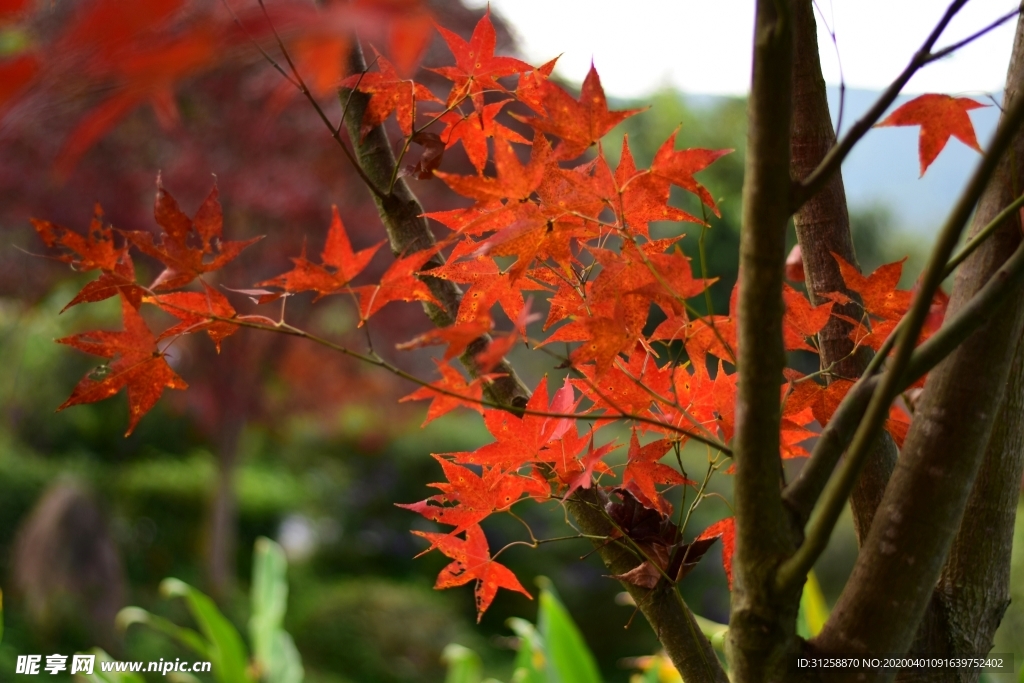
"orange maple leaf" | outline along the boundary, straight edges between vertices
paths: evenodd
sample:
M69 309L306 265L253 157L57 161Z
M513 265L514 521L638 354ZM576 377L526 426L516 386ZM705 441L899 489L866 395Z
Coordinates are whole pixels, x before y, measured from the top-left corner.
M696 482L689 479L670 466L658 462L669 450L673 444L671 440L663 439L641 446L634 428L631 437L626 468L623 473L623 485L627 488L645 505L655 509L666 515L672 515L672 505L656 490L656 484L687 485L696 486Z
M332 218L324 248L321 255L322 266L315 264L308 260L305 253L305 243L300 257L291 259L295 265L292 270L269 280L256 284L257 287L269 286L278 287L290 293L309 291L317 291L317 298L337 292L349 284L368 264L384 241L357 252L353 252L346 230L342 222L336 205L332 205Z
M722 560L730 590L732 586L732 564L735 547L735 517L728 517L707 527L694 541L706 540L720 537L722 541Z
M104 372L91 373L81 380L66 401L58 407L58 411L74 405L96 402L111 397L127 386L129 409L129 424L126 436L131 433L139 421L155 404L166 388L184 389L188 386L170 367L156 345L156 340L139 314L127 299L122 296L123 331L97 331L82 333L58 339L57 343L65 344L94 355L112 359Z
M531 599L533 598L522 586L511 570L491 559L486 537L478 524L467 528L465 541L453 535L418 531L411 532L428 540L445 555L454 560L440 572L434 588L443 589L464 585L476 579L475 595L479 621L492 602L499 588L503 588L519 592Z
M967 111L988 106L969 98L956 98L941 94L924 94L899 107L875 127L904 126L920 125L919 152L921 177L937 157L952 136L978 152L982 151L977 141L973 125Z
M384 57L378 53L376 59L379 71L352 75L342 81L339 87L354 88L371 96L363 115L360 128L360 138L365 138L369 131L383 123L393 111L400 129L405 136L411 135L415 116L416 101L427 101L440 102L426 87L410 79L402 78L391 63Z
M166 267L150 287L156 291L176 289L185 285L201 274L219 269L238 256L243 249L262 238L258 237L243 241L222 241L223 220L216 184L193 219L182 212L173 197L164 188L158 175L154 213L156 222L163 230L160 243L156 243L150 232L134 231L125 233L126 237L143 252L161 261Z
M555 151L555 157L563 161L576 158L623 120L645 110L646 108L609 112L605 95L598 73L592 64L582 86L579 101L575 100L562 88L547 80L542 81L543 103L547 116L520 119L537 130L560 137L561 141Z
M161 333L158 340L205 330L220 353L220 341L238 331L238 326L221 318L234 318L237 314L225 296L203 281L204 292L176 292L154 296L151 301L168 313L178 318L180 322Z
M436 27L448 46L456 61L456 66L442 67L431 69L454 83L446 103L449 107L468 96L473 98L475 107L480 111L483 106L483 94L485 90L505 90L495 79L506 76L532 71L533 67L518 59L510 57L498 57L493 54L496 44L496 33L490 19L488 10L478 22L468 43L460 36L438 25Z

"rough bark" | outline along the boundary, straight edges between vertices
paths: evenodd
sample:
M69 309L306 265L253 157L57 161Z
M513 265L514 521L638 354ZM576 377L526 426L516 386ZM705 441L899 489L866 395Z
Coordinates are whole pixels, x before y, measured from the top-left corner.
M809 175L837 143L828 106L826 88L821 72L812 0L797 0L794 5L793 117L791 143L793 177L799 180ZM842 175L840 171L832 175L822 189L808 200L793 216L802 255L808 295L815 306L825 302L827 293L840 292L854 296L846 287L833 254L857 266ZM851 502L858 541L865 536L895 463L897 452L891 438L885 435L870 455L851 497ZM818 335L821 367L830 369L835 376L851 379L860 377L870 359L870 351L864 348L856 354L849 336L851 324L833 316ZM861 313L855 302L844 306L836 305L835 312L856 319Z
M377 127L361 138L360 126L368 97L358 92L342 91L340 100L348 106L345 123L360 165L366 175L383 193L374 195L379 214L386 228L392 251L396 255L426 248L436 242L425 218L419 201L401 177L396 181L390 193L386 192L395 168L396 161L383 127ZM728 680L709 641L700 630L692 613L674 588L663 583L649 592L626 583L622 585L634 598L674 665L689 683L724 683ZM612 531L595 492L583 491L566 502L580 530L589 535L606 537ZM461 299L461 290L451 282L429 277L424 279L443 307L425 306L427 314L437 327L452 325ZM491 384L489 392L491 398L513 410L526 405L530 392L506 360L492 371L508 376ZM602 543L599 554L612 574L623 574L639 565L640 561L618 543ZM487 344L489 338L483 337L472 344L461 360L469 373L476 374L473 357ZM357 45L350 54L349 70L358 73L366 69L362 51Z
M824 651L858 653L906 653L927 607L964 514L987 449L1024 322L1024 309L1019 292L932 372L928 380L900 458L851 577L826 627L814 644ZM997 231L961 266L956 278L947 316L954 317L991 278L1020 243L1020 225L1014 220ZM1018 132L1012 142L1012 153L1006 155L979 201L971 232L976 232L1012 200L1012 177L1020 177L1021 167L1014 168L1013 160L1024 160L1024 137ZM975 581L999 568L965 570L966 555L958 554L950 568L954 571L969 571ZM1010 73L1023 61L1020 28ZM866 680L890 680L894 672L871 672ZM925 626L951 622L932 613ZM1006 97L1011 109L1019 98L1014 86ZM953 594L962 593L953 576ZM1005 465L993 464L996 475ZM981 604L977 609L993 611ZM964 532L978 535L974 528Z
M966 509L964 519L937 587L949 619L950 651L954 654L983 653L991 649L993 636L1009 603L1009 574L1013 532L1019 496L1019 483L1024 472L1024 343L1018 342L1004 400L994 425L984 460ZM1024 297L1018 296L1009 306L1024 306Z
M1019 496L1019 485L1024 467L1024 342L1018 339L1009 375L1005 379L1006 391L991 433L980 469L960 526L913 647L913 651L954 655L975 655L988 652L992 648L993 637L1009 603L1009 576L1013 531ZM1002 207L1019 195L1021 188L1015 186L1008 166L990 189L975 218L974 232ZM1024 24L1018 23L1016 42L1007 77L1006 101L1019 97L1024 80ZM1020 223L1016 217L1001 228L989 250L988 260L995 260L1019 243ZM918 682L945 680L934 672L923 672L917 675L901 675L897 680ZM1024 293L1017 292L1002 310L1019 310L1024 304ZM960 681L978 681L979 672L964 671L959 674ZM1024 141L1018 140L1014 150L1019 154L1024 147Z
M786 229L790 214L790 150L792 50L790 3L760 0L756 10L752 84L748 107L748 137L740 250L739 339L739 378L734 445L736 471L734 497L737 529L734 584L728 641L731 674L737 682L772 680L796 644L794 629L800 587L783 595L774 590L775 567L794 550L796 538L781 499L782 468L779 456L780 388L785 357L782 339L782 294Z

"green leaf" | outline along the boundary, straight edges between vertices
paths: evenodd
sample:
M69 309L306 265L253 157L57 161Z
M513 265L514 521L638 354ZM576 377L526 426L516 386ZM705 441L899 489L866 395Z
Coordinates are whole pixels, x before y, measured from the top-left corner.
M192 674L184 672L172 672L167 675L168 683L202 683L202 681Z
M472 650L456 643L452 643L446 646L442 654L442 661L448 665L445 683L480 683L482 670L482 662L478 654Z
M286 556L280 545L263 536L255 542L253 572L250 601L252 612L248 626L253 648L253 655L262 673L262 679L268 683L300 683L304 676L301 658L290 635L282 629L282 625L287 606L288 593Z
M304 670L299 653L290 634L280 629L275 632L266 666L264 679L269 683L301 683L304 677Z
M121 630L126 630L131 624L140 624L145 625L177 641L192 650L205 659L210 659L210 645L201 635L194 630L178 626L170 621L137 607L125 607L115 617L115 625Z
M817 636L822 629L829 615L828 606L815 575L812 570L808 574L802 593L798 618L798 633L805 638L811 638Z
M537 580L541 587L538 629L557 678L560 683L600 683L601 679L598 668L592 654L564 606L557 599L550 580Z
M553 673L549 672L547 659L541 637L534 625L525 620L518 618L510 618L507 622L508 626L515 632L519 640L519 645L512 679L512 683L549 683L552 679Z
M720 652L724 653L725 638L728 631L728 626L705 618L695 614L694 616L701 631L708 638L714 649Z
M101 663L116 661L110 655L100 648L96 647L83 654L91 654L96 657L92 674L75 673L75 683L147 683L141 675L131 672L102 672Z
M287 604L288 589L286 577L287 563L283 549L272 540L262 537L255 542L253 570L251 593L251 607L252 611L249 627L255 653L257 657L263 648L269 648L271 640L270 634L281 627Z
M201 631L210 644L210 658L214 675L218 683L254 683L248 672L248 658L241 636L231 623L223 616L209 597L178 579L169 578L161 583L160 590L164 595L184 598Z

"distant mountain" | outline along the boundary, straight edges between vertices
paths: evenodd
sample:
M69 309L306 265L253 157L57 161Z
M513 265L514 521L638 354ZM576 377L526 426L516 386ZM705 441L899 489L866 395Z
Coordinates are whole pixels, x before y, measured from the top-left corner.
M891 210L896 228L916 234L932 234L938 229L980 158L979 154L952 137L923 178L919 178L918 128L886 128L872 129L854 149L843 166L843 175L849 203L852 209L881 205ZM877 100L879 93L865 90L847 90L844 99L842 130L846 130ZM984 147L995 131L999 114L995 105L970 112L980 144ZM838 110L838 87L829 91L829 101L834 121ZM901 96L896 103L898 107L913 96Z

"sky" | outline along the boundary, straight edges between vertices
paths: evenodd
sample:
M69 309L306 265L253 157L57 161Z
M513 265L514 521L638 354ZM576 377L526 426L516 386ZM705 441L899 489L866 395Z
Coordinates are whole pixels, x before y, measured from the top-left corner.
M691 94L741 95L749 88L754 0L490 0L491 9L508 21L527 60L538 65L561 53L556 72L569 81L582 82L593 60L608 96L636 98L670 86ZM827 83L839 84L841 71L846 87L882 90L905 66L948 6L944 0L816 0L822 68ZM1013 41L1014 21L1010 21L952 56L928 66L911 80L904 93L938 92L960 95L978 94L1001 90ZM1014 0L971 0L950 25L938 45L943 46L974 33L1016 7ZM835 31L835 46L825 26ZM471 5L484 6L485 0L472 0Z

